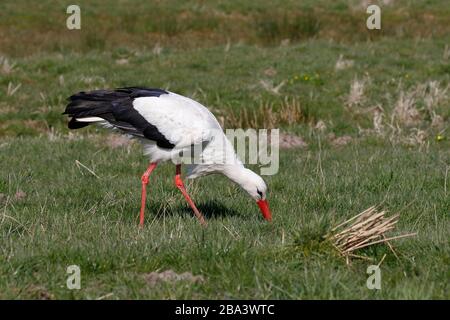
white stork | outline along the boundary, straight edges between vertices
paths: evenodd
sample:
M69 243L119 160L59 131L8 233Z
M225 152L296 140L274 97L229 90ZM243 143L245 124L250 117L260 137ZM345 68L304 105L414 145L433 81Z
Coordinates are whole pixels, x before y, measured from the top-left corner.
M202 163L188 165L187 178L195 178L208 174L221 173L242 187L257 203L265 219L271 222L271 214L266 197L267 187L263 179L251 170L245 168L234 152L234 148L226 138L220 125L215 117L206 107L191 99L165 90L140 87L127 87L113 90L98 90L87 92L80 92L68 98L69 102L64 113L71 117L67 127L71 129L78 129L93 123L119 130L126 135L139 139L143 145L145 155L149 156L150 164L142 176L142 187L140 217L140 225L143 226L146 201L146 187L149 181L149 176L159 162L173 160L173 155L185 152L201 144L201 150ZM188 194L181 178L181 163L175 163L176 167L175 184L184 196L202 225L206 225L203 215L199 211ZM215 161L218 156L233 160L225 162ZM220 131L221 139L217 139L216 133Z

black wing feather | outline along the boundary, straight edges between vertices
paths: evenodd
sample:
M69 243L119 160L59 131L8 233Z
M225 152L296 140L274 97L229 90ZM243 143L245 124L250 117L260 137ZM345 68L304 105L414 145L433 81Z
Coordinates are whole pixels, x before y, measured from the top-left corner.
M140 97L158 97L163 94L168 94L168 92L162 89L139 87L126 87L113 90L96 90L88 92L80 92L68 98L69 102L64 113L72 117L67 126L71 129L77 129L89 125L89 123L76 121L77 118L90 117L101 117L115 127L128 134L136 136L143 137L156 142L159 147L171 149L175 146L159 131L157 127L147 121L138 111L133 108L133 100Z

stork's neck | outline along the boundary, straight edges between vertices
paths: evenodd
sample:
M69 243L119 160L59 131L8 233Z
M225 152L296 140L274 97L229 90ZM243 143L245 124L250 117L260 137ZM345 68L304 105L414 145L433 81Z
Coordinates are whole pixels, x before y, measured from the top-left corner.
M233 164L225 165L223 169L223 174L229 178L229 179L238 184L242 186L248 179L248 175L247 171L248 171L243 165L241 162Z
M254 172L249 169L245 168L242 164L237 164L233 165L229 165L223 172L227 177L236 183L248 193L253 199L258 200L264 199L265 193L267 191L267 187L263 179L258 175Z

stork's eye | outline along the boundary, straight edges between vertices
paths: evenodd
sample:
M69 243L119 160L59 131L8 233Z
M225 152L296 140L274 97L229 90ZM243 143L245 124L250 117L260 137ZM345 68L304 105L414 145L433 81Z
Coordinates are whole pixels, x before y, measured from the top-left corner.
M262 200L263 194L258 188L257 191L258 194L261 198Z

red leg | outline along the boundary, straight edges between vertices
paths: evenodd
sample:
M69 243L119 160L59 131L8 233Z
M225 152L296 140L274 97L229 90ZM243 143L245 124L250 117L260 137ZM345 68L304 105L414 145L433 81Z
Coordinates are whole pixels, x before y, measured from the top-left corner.
M158 164L155 162L149 164L149 166L142 176L141 178L142 184L141 202L140 217L140 226L143 227L144 223L144 215L146 203L146 187L149 181L149 177L151 173L155 168Z
M185 198L194 212L194 213L201 224L201 225L206 226L207 224L203 216L199 211L190 197L187 192L181 178L181 165L176 165L176 170L175 183L177 187L182 193Z

